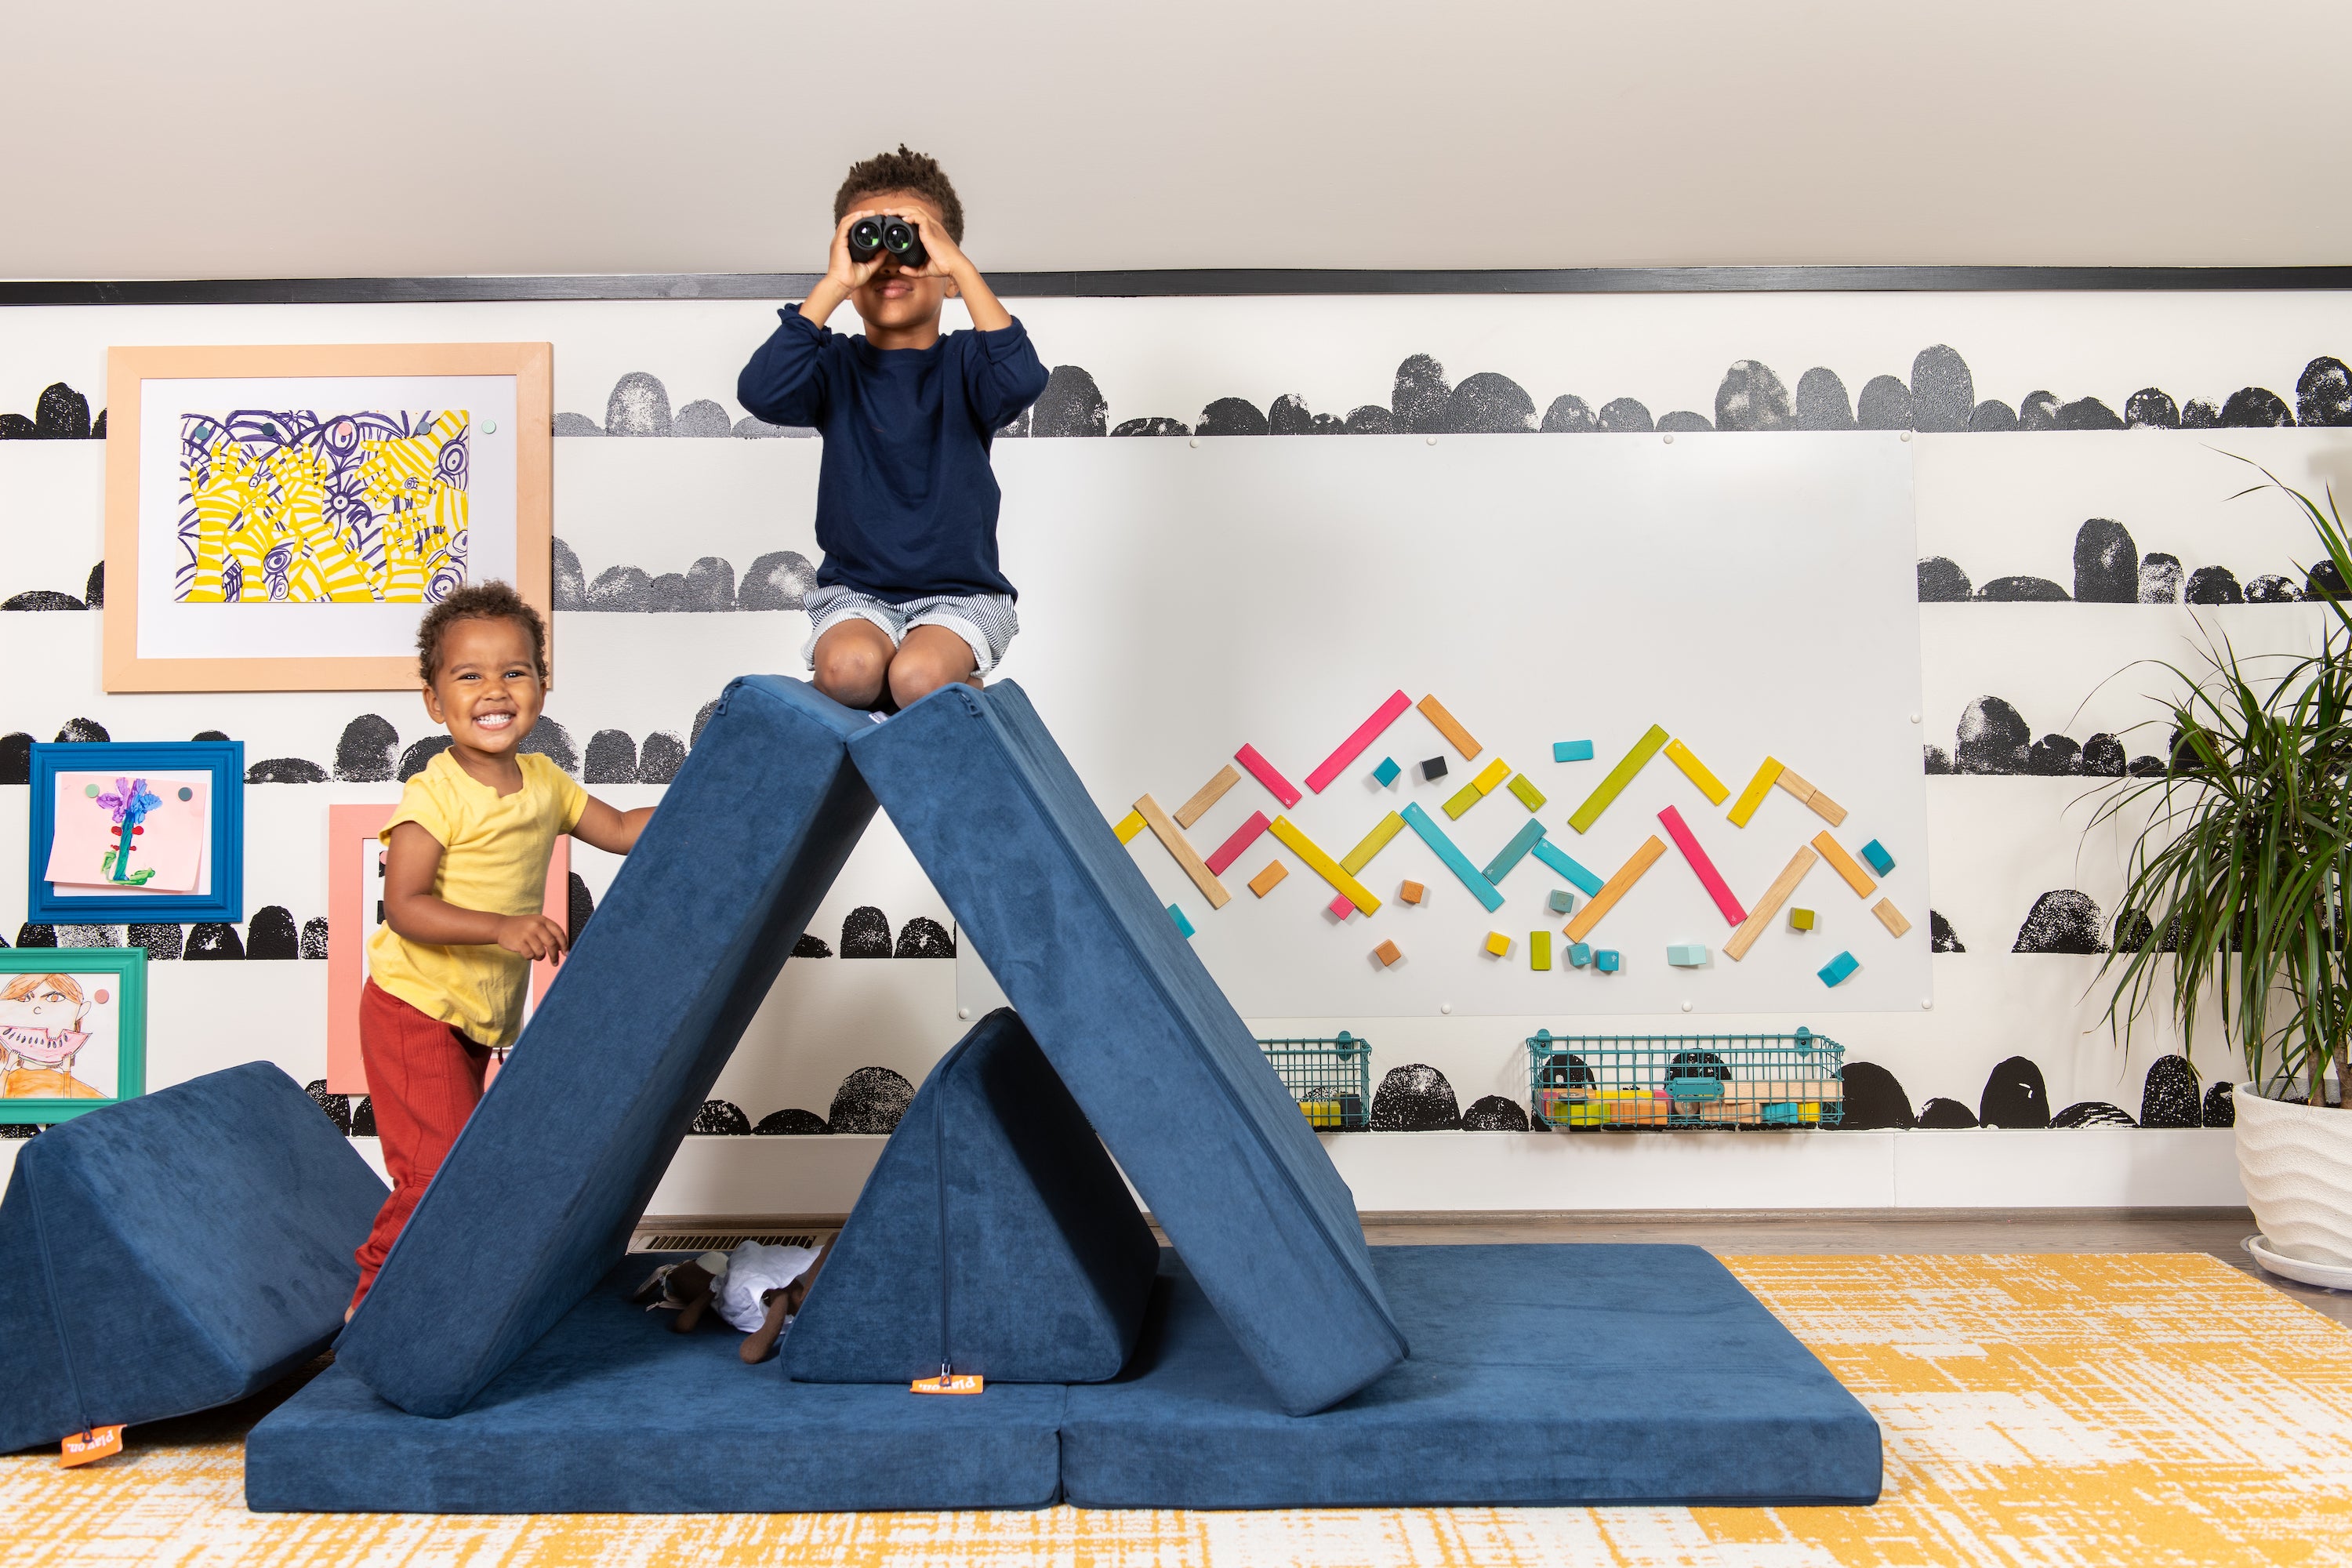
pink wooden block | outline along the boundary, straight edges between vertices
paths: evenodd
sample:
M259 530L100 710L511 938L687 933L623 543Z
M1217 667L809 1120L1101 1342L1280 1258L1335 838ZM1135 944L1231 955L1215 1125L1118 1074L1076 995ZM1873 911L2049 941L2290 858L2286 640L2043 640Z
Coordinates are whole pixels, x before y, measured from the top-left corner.
M1403 690L1397 690L1307 778L1307 785L1310 791L1319 794L1411 705Z
M1287 808L1297 807L1302 798L1301 793L1251 745L1244 743L1236 753L1236 761L1248 771Z
M1219 876L1270 826L1268 818L1261 812L1256 812L1207 858L1206 865L1213 875Z
M1336 897L1328 908L1336 917L1343 921L1355 912L1355 907L1346 895L1342 894Z
M1748 913L1734 895L1675 806L1669 805L1659 813L1659 818L1727 921L1736 927L1745 922Z

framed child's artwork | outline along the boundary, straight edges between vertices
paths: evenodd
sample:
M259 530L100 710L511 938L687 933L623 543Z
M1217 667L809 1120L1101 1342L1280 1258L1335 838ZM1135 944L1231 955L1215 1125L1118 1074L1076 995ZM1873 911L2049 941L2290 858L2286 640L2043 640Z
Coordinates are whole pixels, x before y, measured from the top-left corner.
M119 347L110 349L104 688L110 691L398 689L415 687L414 636L422 611L466 582L503 579L545 615L551 606L551 348L543 342L347 346Z
M27 920L36 923L236 922L245 919L242 892L244 774L243 742L226 742L37 743L31 747Z
M329 944L327 1089L330 1093L362 1094L368 1092L360 1048L358 1025L361 992L368 977L366 944L383 923L383 847L378 837L398 805L396 802L329 806ZM559 835L554 843L544 888L542 913L569 929L570 837ZM558 972L558 964L540 960L533 963L525 1015L528 1019Z
M0 1123L47 1125L144 1093L145 951L136 948L0 950Z

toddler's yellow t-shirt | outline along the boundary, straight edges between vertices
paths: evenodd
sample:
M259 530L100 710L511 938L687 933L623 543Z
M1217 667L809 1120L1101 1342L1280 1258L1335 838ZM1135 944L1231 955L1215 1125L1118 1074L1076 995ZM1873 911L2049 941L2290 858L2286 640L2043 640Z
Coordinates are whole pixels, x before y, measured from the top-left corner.
M543 755L520 754L521 789L505 797L468 774L446 750L406 783L401 803L378 837L388 846L394 827L404 822L417 822L445 847L430 892L454 906L508 917L538 913L543 907L545 881L554 839L575 827L589 798L583 788ZM520 1033L530 961L495 945L435 945L408 941L386 924L378 929L366 947L370 979L386 992L484 1046L504 1047Z

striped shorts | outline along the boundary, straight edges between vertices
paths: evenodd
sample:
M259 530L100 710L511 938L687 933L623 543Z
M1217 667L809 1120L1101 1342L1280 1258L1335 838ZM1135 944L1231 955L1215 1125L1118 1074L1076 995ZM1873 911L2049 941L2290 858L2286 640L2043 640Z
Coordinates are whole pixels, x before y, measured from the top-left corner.
M973 652L976 675L986 676L996 667L1019 627L1014 601L1010 595L934 595L895 604L839 585L814 587L805 594L803 604L811 618L811 632L802 655L813 673L817 641L834 626L848 619L863 619L885 631L896 648L914 626L938 625L961 636Z

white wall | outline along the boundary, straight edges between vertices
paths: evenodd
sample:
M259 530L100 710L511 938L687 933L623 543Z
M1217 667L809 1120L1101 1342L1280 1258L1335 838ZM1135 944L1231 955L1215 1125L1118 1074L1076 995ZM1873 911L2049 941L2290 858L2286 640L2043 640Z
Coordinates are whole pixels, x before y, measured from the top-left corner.
M1399 0L1194 1L1174 8L1055 2L984 8L916 0L869 12L730 0L664 7L626 0L307 7L287 25L260 25L165 0L10 8L0 89L13 128L0 276L88 278L817 270L834 189L850 161L903 140L944 159L971 211L970 250L984 268L1403 267L1864 263L2284 264L2341 261L2350 240L2339 64L2352 42L2352 10L2326 0L2232 9L2190 0L1984 0L1963 5L1506 0L1449 8Z

